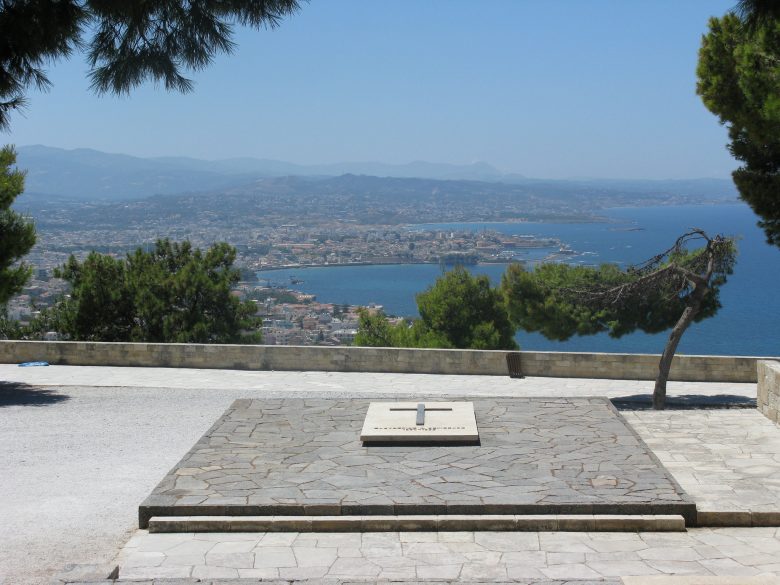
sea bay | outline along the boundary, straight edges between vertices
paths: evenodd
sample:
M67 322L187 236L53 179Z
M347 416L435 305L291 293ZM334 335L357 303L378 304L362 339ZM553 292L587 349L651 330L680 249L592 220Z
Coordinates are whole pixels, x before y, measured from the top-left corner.
M492 229L504 233L556 237L577 253L566 257L567 262L589 264L615 262L624 265L640 263L671 246L677 237L692 227L701 228L711 234L738 236L739 255L735 269L721 292L722 308L715 317L693 324L683 338L678 352L690 354L749 355L780 355L780 250L765 243L763 232L756 225L756 217L745 204L616 208L602 212L610 221L586 223L472 223L415 225L408 229L435 229L444 231ZM278 285L287 286L316 295L319 301L354 305L381 304L389 315L417 316L415 294L429 287L442 272L439 265L399 265L334 266L263 271L258 276ZM516 337L522 349L533 350L659 353L663 347L667 333L649 335L639 332L615 340L606 334L572 338L563 342L550 341L538 334L521 332ZM507 265L488 264L467 267L474 273L487 275L497 284ZM533 262L557 250L533 250L521 259ZM302 280L298 284L290 285L291 278Z

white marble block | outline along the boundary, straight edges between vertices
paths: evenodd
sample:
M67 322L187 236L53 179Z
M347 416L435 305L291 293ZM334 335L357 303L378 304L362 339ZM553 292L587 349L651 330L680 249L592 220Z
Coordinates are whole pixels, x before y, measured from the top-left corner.
M462 401L458 402L370 402L360 437L364 443L465 443L474 444L480 441L472 402Z

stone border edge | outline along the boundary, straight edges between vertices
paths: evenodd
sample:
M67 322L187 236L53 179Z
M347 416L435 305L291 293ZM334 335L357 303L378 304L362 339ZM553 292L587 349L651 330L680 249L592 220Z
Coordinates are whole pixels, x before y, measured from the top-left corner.
M149 533L214 532L379 532L412 531L522 531L531 532L548 531L589 532L593 531L610 532L682 532L686 531L685 520L681 515L577 515L555 514L551 515L406 515L384 516L234 516L216 517L202 516L152 517L149 522Z

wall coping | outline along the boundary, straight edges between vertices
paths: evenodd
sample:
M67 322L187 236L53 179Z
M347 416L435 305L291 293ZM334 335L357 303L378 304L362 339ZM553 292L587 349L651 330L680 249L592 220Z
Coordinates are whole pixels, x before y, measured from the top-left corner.
M523 374L529 376L652 380L656 377L660 354L522 351L354 347L348 346L306 346L127 343L54 341L26 341L0 340L0 363L19 363L27 361L46 361L55 365L166 367L218 369L371 372L477 375L508 375L507 355L519 354ZM776 361L779 357L693 355L677 354L673 362L669 380L715 382L757 382L757 361Z
M478 354L499 354L503 355L511 353L548 355L557 356L615 356L638 357L660 359L661 353L617 352L575 352L536 350L488 350L466 349L433 348L385 347L297 345L232 344L172 343L136 342L67 341L11 340L0 340L0 348L4 344L45 344L51 346L95 346L162 347L227 348L249 348L333 351L343 350L356 352L377 350L430 353L446 353L459 354L463 353ZM780 356L732 355L706 354L688 354L677 352L674 357L725 359L723 360L740 359L763 360L780 363Z

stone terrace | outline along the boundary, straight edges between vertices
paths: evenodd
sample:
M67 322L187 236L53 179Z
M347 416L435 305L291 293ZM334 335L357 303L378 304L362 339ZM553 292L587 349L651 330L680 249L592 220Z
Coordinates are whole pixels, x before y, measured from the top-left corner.
M605 396L633 404L648 398L653 382L614 380L417 375L361 373L287 372L60 366L32 369L0 364L0 458L4 463L0 488L0 583L18 585L45 583L68 563L122 564L125 576L147 567L147 575L179 574L191 579L197 567L232 569L220 573L236 575L238 557L209 557L243 553L248 544L227 544L246 539L252 541L251 550L271 546L278 535L154 534L136 530L137 505L237 398L264 399L299 393L339 398L413 393L424 387L427 396ZM501 552L498 563L508 574L513 563L529 552L527 567L537 569L542 576L528 582L577 579L593 570L601 584L620 582L606 574L631 574L768 575L780 575L780 539L775 528L747 528L698 528L682 534L534 533L539 545L510 549L497 542L487 547L471 533L408 533L404 537L426 538L448 550L426 552L445 555L462 545L445 543L446 538L467 539L458 578L461 582L496 558L475 553ZM780 458L780 430L755 410L697 410L641 411L622 412L693 497L725 513L738 504L744 513L780 511L771 500L752 500L758 508L752 511L749 493L775 488ZM678 382L669 384L669 393L681 405L750 403L755 397L755 384ZM211 541L187 558L167 559L173 545L165 538ZM295 546L322 548L326 540L313 544L309 533L294 543L277 543L280 554L294 553ZM336 558L368 558L371 541L357 548L344 546ZM319 565L343 582L367 580L349 577L335 561ZM400 536L386 548L402 550L396 561L401 566L409 560ZM715 476L725 479L722 499L713 489ZM270 569L294 569L281 558ZM250 567L254 571L257 555L255 550ZM134 533L120 557L115 557ZM452 582L441 572L436 578Z
M695 523L695 508L606 398L480 398L473 400L482 444L478 446L364 446L358 441L369 399L292 398L236 401L153 492L140 508L140 525L144 529L150 516L259 515L476 514L682 514Z

